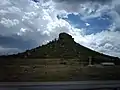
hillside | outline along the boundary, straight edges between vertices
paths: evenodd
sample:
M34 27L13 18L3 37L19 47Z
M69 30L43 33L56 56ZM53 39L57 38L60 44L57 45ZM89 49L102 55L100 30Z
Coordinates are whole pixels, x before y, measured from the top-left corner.
M91 67L88 66L89 62L89 57L92 57L92 64L94 64L104 62L113 62L116 64L120 65L120 61L119 58L108 56L91 50L75 42L73 38L69 35L66 33L60 33L59 36L58 40L55 40L51 41L45 45L40 46L31 50L28 50L22 53L14 54L15 55L1 56L0 59L0 81L8 82L17 81L17 82L24 81L26 82L29 81L69 81L74 80L72 81L83 80L120 80L120 70L119 72L120 66L112 66L108 67L104 66L98 67L95 66Z
M92 50L85 47L75 42L71 35L68 34L63 32L64 33L60 33L59 36L58 40L54 39L56 40L51 41L45 45L40 46L32 49L30 50L25 51L25 52L12 55L5 56L1 56L1 57L6 58L36 58L34 59L39 58L44 59L49 58L47 59L54 58L66 58L75 59L79 59L85 62L88 61L89 57L92 57L93 61L97 63L99 63L105 61L113 61L114 59L114 63L116 59L118 64L118 59L120 62L119 58L106 55L103 54Z

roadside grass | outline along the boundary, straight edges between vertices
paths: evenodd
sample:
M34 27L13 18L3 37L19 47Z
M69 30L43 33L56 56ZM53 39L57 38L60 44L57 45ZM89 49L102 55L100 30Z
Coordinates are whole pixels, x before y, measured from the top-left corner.
M19 60L19 59L15 61L17 62L7 64L0 66L1 67L0 70L1 74L0 77L0 81L64 81L87 80L120 80L120 66L110 66L105 67L105 65L103 68L92 66L94 67L90 67L86 66L82 67L81 66L78 60L70 59L65 60L57 59L37 59L23 60Z

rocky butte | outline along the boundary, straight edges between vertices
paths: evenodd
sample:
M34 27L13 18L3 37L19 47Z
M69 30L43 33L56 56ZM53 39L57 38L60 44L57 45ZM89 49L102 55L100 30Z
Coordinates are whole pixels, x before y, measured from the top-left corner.
M111 66L107 67L105 66L101 66L101 63L108 62L115 63L115 65L119 65L120 63L120 62L119 58L106 55L103 54L89 49L75 42L71 35L68 34L63 32L59 34L59 38L51 41L45 45L44 45L34 48L30 50L26 50L25 52L12 55L0 56L0 81L7 82L11 81L9 82L17 81L15 82L26 81L24 82L32 81L36 82L37 81L69 81L74 80L72 81L83 80L120 80L120 67L118 66ZM93 66L88 66L91 65Z

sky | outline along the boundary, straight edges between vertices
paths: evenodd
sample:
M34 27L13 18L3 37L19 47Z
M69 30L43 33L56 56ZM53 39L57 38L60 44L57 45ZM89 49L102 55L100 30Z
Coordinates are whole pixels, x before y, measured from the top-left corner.
M58 38L59 33L64 32L69 33L67 34L73 35L72 36L76 42L98 52L109 55L117 57L120 57L120 24L119 26L120 20L120 1L118 0L2 0L0 4L0 54L11 54L15 53L22 52L28 49L34 48L43 44L45 44L50 41L56 38Z

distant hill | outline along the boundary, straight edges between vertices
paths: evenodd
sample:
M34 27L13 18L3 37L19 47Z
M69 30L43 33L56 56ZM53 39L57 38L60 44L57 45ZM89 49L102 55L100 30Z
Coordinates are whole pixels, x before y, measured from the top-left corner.
M64 33L60 33L59 36L58 40L54 39L56 40L51 41L45 45L40 46L30 50L26 50L25 52L12 55L5 56L1 56L1 57L6 58L71 58L75 59L76 58L84 61L88 61L89 57L92 57L94 62L101 63L99 62L108 61L119 60L120 62L119 58L106 55L103 54L92 50L85 47L75 42L71 35L68 34L63 32Z

